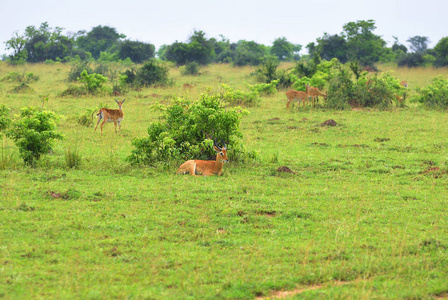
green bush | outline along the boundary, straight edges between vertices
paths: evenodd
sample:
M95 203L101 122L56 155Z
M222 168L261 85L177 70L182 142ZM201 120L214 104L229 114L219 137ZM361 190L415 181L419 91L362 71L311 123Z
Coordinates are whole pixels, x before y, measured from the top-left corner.
M168 65L162 62L153 59L143 65L140 69L136 70L132 69L125 71L123 75L128 76L124 80L129 84L135 87L146 87L156 85L165 85L169 84L169 80L168 75L169 69Z
M258 92L254 91L246 92L235 90L227 85L226 84L222 84L223 90L220 95L225 102L233 106L242 105L249 107L258 105L259 104L261 100L259 96Z
M69 72L68 80L69 82L73 82L78 81L81 75L81 74L84 70L88 72L89 74L93 73L93 69L90 67L90 63L87 61L79 61L74 64Z
M417 88L416 90L418 94L413 100L422 103L426 108L433 109L448 109L448 80L444 79L441 77L437 77L433 79L431 84L424 88Z
M89 93L93 95L99 92L104 92L105 90L104 84L107 80L107 77L104 76L100 74L94 73L89 75L85 69L81 74L79 79L78 80L83 83L84 83L85 87L88 92Z
M59 116L53 112L49 111L40 111L31 107L26 107L21 109L21 115L12 123L12 127L8 132L8 136L13 139L16 145L18 146L21 158L23 159L26 165L34 166L43 154L48 153L51 149L56 139L62 139L62 135L55 132L57 121L59 120Z
M11 123L10 110L5 104L1 104L0 107L0 137L2 136L2 132L7 130Z
M189 63L183 67L180 68L181 72L181 74L185 76L186 75L194 75L194 76L199 74L200 66L197 62L192 62L190 63Z
M148 128L148 137L133 140L132 144L135 148L128 160L134 163L142 163L151 165L157 162L169 163L170 160L205 159L214 158L216 154L213 150L213 141L225 141L227 148L231 150L229 154L233 160L243 160L248 157L253 157L253 153L246 153L241 142L242 134L239 127L242 116L246 113L239 108L231 109L225 109L223 100L220 94L202 94L199 100L194 102L181 98L175 99L173 104L165 109L163 116L165 123L153 123Z
M252 85L248 85L250 90L253 92L255 92L261 95L272 95L278 92L276 87L279 82L279 79L276 80L274 80L269 83L263 83Z

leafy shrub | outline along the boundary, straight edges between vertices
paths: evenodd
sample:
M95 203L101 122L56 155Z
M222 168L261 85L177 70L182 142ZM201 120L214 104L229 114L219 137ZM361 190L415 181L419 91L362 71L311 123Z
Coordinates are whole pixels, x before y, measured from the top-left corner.
M325 104L327 108L340 110L344 109L348 109L354 98L353 88L354 84L351 79L351 75L347 69L341 68L334 73L329 82L327 92L327 100Z
M0 138L2 135L2 131L3 131L7 130L10 125L11 121L10 114L10 110L5 104L1 104L0 107Z
M127 83L137 87L157 85L165 85L169 83L168 73L169 69L167 65L154 59L153 59L143 65L140 69L136 70L133 69L125 71L123 74L127 76L126 81Z
M79 154L78 150L72 150L69 148L66 153L65 156L65 161L68 168L78 168L81 164L82 160L82 156Z
M83 86L69 85L69 87L65 90L60 93L60 95L61 97L70 96L78 97L79 96L87 95L88 93L87 89Z
M69 72L68 80L69 82L73 82L78 81L81 75L81 74L84 70L88 72L86 73L93 73L93 69L90 67L90 63L87 61L80 61L74 64Z
M3 78L2 81L7 81L25 84L27 84L38 81L40 79L39 76L35 75L31 72L26 73L26 72L21 73L15 72L11 72Z
M214 158L216 154L212 149L213 141L225 141L228 148L232 150L233 159L243 159L251 154L246 153L241 142L242 134L239 129L241 118L245 112L240 109L225 109L223 100L220 94L202 94L199 100L194 102L181 98L175 99L173 104L164 110L165 123L153 123L148 128L148 137L133 140L132 144L135 148L128 160L135 163L153 164L157 162L167 163L171 160L202 159Z
M448 80L444 79L441 77L437 77L433 79L431 84L424 88L416 88L418 95L413 99L421 103L426 107L432 109L448 109Z
M93 120L94 116L95 113L98 112L98 109L94 108L86 108L84 113L81 114L77 119L78 123L81 125L89 127L90 126L94 124Z
M186 75L198 75L199 73L200 67L198 63L196 62L192 62L190 63L189 63L183 67L179 68L181 69L181 74L185 76Z
M274 80L269 83L262 83L253 85L249 85L249 89L253 92L255 92L261 95L272 95L276 93L277 92L277 88L276 87L279 81L279 79L275 80Z
M14 120L12 127L8 132L8 136L13 139L16 145L18 146L21 158L23 159L26 165L33 166L40 159L41 155L47 153L51 150L54 140L58 139L62 139L62 135L54 132L59 116L53 112L49 111L39 111L32 107L26 107L21 109L21 113L18 119Z
M93 95L94 94L98 93L100 91L104 91L105 89L104 84L107 80L107 77L104 76L100 74L94 73L89 75L85 69L81 74L81 76L79 79L79 81L85 84L85 87L89 93Z
M261 100L259 96L258 92L254 91L246 92L235 90L225 84L221 84L224 90L221 94L222 99L229 104L233 106L239 105L243 105L248 107L255 106L259 104Z

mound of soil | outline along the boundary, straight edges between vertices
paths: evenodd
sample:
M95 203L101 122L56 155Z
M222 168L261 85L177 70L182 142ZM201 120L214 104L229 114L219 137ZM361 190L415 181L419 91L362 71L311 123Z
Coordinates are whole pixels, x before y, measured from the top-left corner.
M290 169L290 168L286 166L282 166L278 168L277 171L278 172L282 172L286 173L295 174L295 172Z
M319 125L323 126L335 126L339 125L332 119L328 119L330 120L327 120Z

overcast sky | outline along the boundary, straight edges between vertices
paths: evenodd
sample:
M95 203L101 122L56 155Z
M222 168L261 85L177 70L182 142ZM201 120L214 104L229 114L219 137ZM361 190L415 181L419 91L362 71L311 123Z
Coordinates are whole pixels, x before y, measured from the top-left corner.
M38 26L43 22L48 22L50 27L61 27L65 29L64 34L81 30L89 30L98 25L114 27L118 32L126 35L128 39L151 43L158 47L164 44L171 44L177 41L185 42L195 30L203 30L208 38L223 36L233 42L243 39L271 46L275 38L286 37L289 42L305 46L325 33L338 34L342 32L343 25L352 21L374 19L377 28L374 32L391 45L395 36L408 47L407 38L417 35L429 37L431 49L443 37L448 36L448 0L321 0L296 1L274 0L270 1L256 0L228 0L224 1L202 0L165 0L159 1L109 0L0 0L0 54L10 53L5 48L5 43L17 31L21 36L28 25Z

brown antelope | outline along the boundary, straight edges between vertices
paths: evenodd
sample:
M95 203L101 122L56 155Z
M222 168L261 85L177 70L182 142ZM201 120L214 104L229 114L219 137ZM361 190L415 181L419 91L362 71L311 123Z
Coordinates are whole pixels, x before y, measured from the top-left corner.
M325 100L327 98L327 94L322 93L318 88L314 87L311 87L309 84L305 85L306 91L306 92L312 100L313 106L315 106L315 103L316 99L318 104L319 100L318 96L322 96Z
M224 162L228 162L225 143L223 141L223 147L221 148L214 142L214 150L217 152L216 161L193 160L189 160L183 163L177 170L177 174L184 174L188 173L193 176L198 175L208 176L217 175L222 175L222 169Z
M98 120L97 124L95 128L95 132L102 118L104 120L101 124L101 134L103 134L103 127L106 122L114 122L115 128L115 133L117 133L117 122L120 130L121 132L121 122L124 118L124 114L122 109L122 105L125 101L125 99L121 101L115 100L119 106L119 110L115 109L101 108L98 113L97 116L98 116Z
M307 102L309 97L309 95L305 92L301 91L289 90L291 91L287 91L286 94L288 101L286 105L286 106L289 110L289 106L290 104L293 100L297 100L299 102L298 107L300 106L300 102L304 103L303 104L304 109L305 107L305 102Z
M407 81L401 81L400 85L406 88L408 88L408 84Z

